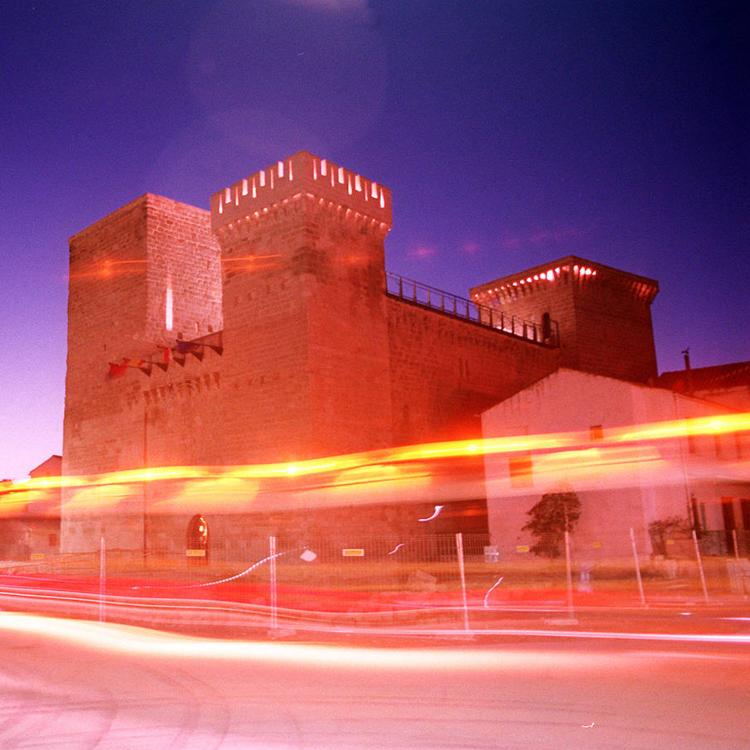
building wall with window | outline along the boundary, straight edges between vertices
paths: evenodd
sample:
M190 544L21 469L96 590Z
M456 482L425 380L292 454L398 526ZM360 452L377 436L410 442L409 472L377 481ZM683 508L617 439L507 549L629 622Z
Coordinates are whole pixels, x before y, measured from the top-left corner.
M573 538L580 555L591 558L626 555L631 552L629 530L633 527L640 550L651 552L649 523L678 515L690 523L697 514L698 528L726 529L727 502L739 523L743 498L750 497L750 477L743 457L749 439L748 433L644 440L628 439L633 426L664 422L732 413L728 408L670 391L563 368L482 413L482 430L485 438L521 435L558 435L555 450L535 449L516 453L487 455L485 463L489 524L493 542L510 555L533 544L533 537L522 528L528 520L528 511L546 493L575 490L584 506Z

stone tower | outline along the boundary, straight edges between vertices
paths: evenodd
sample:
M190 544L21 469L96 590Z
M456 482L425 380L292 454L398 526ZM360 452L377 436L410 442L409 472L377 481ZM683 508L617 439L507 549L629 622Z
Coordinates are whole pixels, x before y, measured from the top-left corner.
M540 324L543 338L559 339L562 366L635 382L646 382L657 374L650 306L658 291L659 282L574 256L567 257L477 286L470 291L473 301L495 309L506 318L528 319Z
M384 239L391 226L391 196L383 186L309 153L299 152L212 195L211 224L221 247L223 270L223 301L225 358L222 387L226 395L227 462L290 459L388 446L391 439L390 379L384 269Z
M145 194L70 238L68 321L68 343L64 429L63 475L79 475L147 466L147 416L143 406L143 377L135 363L151 358L159 345L171 345L179 334L189 338L222 328L219 248L212 236L206 211L159 196ZM68 550L90 549L98 543L98 524L69 524L71 515L104 500L105 491L91 492L90 504L79 492L77 503L68 508L69 493L65 493L62 526L62 547ZM111 543L124 547L140 546L143 526L142 499L134 495L122 503L117 518L109 518ZM128 360L127 376L113 380L108 374L108 362L119 363Z

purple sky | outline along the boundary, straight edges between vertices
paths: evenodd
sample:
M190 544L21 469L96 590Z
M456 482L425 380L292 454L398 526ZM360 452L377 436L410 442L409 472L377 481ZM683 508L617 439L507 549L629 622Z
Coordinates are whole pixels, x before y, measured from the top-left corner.
M67 237L147 190L205 207L211 192L298 149L308 149L390 186L394 194L394 228L387 242L388 269L465 296L471 285L570 253L659 279L662 290L652 308L660 370L680 368L680 350L690 345L694 367L750 359L750 296L747 291L749 202L747 19L735 5L713 2L477 2L326 0L267 0L263 2L61 2L4 0L0 25L0 211L2 365L0 372L0 476L20 476L61 447L66 343Z

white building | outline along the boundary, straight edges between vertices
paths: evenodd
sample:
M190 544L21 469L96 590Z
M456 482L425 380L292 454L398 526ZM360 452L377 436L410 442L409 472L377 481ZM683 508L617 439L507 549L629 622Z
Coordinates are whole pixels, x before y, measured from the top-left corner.
M750 529L750 486L748 434L734 433L643 439L635 434L633 426L678 420L675 427L682 429L682 420L734 413L729 407L677 393L662 387L651 387L562 368L482 413L482 426L484 438L560 434L554 445L537 447L532 440L528 450L487 455L485 459L489 528L493 543L499 547L502 556L525 553L535 540L523 527L529 519L527 512L546 493L564 490L576 491L583 509L573 535L577 558L594 561L631 554L630 528L634 529L640 552L652 552L648 529L651 522L677 516L708 530Z

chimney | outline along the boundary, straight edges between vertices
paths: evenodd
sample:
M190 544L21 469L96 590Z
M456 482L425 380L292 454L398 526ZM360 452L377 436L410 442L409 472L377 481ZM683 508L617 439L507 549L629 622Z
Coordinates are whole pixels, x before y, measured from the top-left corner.
M690 353L689 347L681 352L683 356L684 360L685 370L691 370Z

